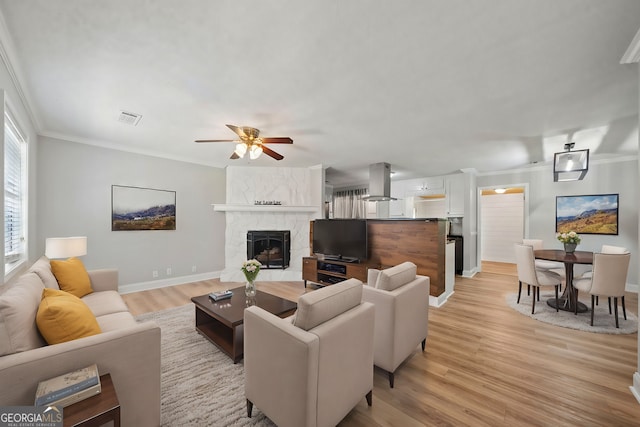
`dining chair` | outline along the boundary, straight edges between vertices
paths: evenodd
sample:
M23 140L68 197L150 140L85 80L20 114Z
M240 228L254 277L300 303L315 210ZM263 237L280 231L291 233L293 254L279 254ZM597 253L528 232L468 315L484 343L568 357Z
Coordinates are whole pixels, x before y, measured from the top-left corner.
M559 307L558 300L559 289L562 279L558 274L548 270L536 269L535 266L534 250L532 246L521 244L516 244L515 249L519 286L517 302L519 305L521 293L523 283L534 287L534 294L532 298L532 314L535 314L535 305L536 297L539 297L539 290L541 286L554 286L555 290L556 310L557 312Z
M563 278L564 274L564 264L558 262L539 259L535 259L535 268L542 270L551 270L556 273L560 274ZM523 239L521 244L525 245L532 246L534 251L537 250L541 250L544 248L542 239ZM531 294L530 293L530 286L527 286L527 295ZM539 287L537 297L539 302Z
M624 247L609 245L602 245L600 253L618 254L622 254L629 253L628 249ZM577 278L588 278L592 277L593 269L586 271ZM609 296L608 301L609 314L612 314L611 303L611 299ZM596 295L595 304L599 306L599 297L600 296ZM625 317L626 320L626 314Z
M594 319L595 296L606 296L614 299L614 307L616 328L619 328L618 309L618 298L621 297L624 319L627 320L624 296L627 276L631 253L594 253L593 270L591 277L585 277L574 280L573 283L577 291L588 292L591 296L591 326L593 326Z

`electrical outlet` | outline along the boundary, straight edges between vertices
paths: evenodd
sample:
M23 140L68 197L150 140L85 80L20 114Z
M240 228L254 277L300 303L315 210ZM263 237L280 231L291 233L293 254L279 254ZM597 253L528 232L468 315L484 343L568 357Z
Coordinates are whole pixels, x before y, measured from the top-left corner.
M168 267L166 270L166 275L169 276L172 274L172 270L171 267Z
M193 265L191 270L193 274L194 273L197 271L197 266L195 265Z
M153 270L152 273L153 278L157 278L158 276L158 272L157 270Z

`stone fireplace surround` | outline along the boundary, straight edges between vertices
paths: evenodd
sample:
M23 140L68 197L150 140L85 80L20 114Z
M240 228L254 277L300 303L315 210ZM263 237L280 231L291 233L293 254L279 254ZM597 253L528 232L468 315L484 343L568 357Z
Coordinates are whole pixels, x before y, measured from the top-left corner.
M321 165L305 168L257 167L228 166L226 170L226 205L214 204L214 211L225 212L225 267L220 276L221 282L244 282L245 278L240 268L247 255L246 239L248 230L290 230L290 264L288 269L261 270L256 281L295 281L302 280L302 257L309 255L309 222L321 216L323 211L324 171ZM263 200L280 201L281 205L255 205L255 201Z

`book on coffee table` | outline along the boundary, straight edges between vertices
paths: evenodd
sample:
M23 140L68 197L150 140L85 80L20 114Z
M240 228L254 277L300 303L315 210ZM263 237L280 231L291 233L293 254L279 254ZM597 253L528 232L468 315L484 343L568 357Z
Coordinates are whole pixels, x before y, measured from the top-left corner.
M230 290L224 290L226 291L214 292L210 293L209 296L213 301L219 301L225 299L231 298L233 296L233 292Z
M35 406L60 406L64 407L97 394L101 392L101 385L97 365L93 365L46 380L39 383L37 389L35 399Z

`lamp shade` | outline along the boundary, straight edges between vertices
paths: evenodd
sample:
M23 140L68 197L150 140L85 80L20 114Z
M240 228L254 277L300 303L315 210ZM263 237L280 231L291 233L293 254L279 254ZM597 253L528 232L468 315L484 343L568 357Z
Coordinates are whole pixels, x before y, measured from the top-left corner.
M589 155L589 149L584 150L568 151L554 154L554 181L569 181L582 180L588 171Z
M67 258L77 256L82 256L87 254L87 236L80 236L78 237L69 237L47 238L45 246L45 256L50 259L59 258Z

